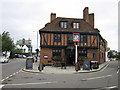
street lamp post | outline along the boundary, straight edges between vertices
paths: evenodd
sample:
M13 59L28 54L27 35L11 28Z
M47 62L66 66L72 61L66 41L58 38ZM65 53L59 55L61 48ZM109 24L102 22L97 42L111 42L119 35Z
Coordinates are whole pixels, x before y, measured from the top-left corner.
M38 48L38 31L34 31L32 32L37 32L37 50Z
M36 55L36 63L37 61L38 57L37 59L39 50L38 47L38 31L34 31L32 32L37 32L37 44Z

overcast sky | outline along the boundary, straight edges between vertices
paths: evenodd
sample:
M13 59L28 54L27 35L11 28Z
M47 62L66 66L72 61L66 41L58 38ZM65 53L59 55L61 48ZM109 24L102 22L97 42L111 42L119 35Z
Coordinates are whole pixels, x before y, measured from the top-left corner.
M89 7L89 13L94 13L95 17L95 28L97 28L99 29L101 34L108 42L108 47L109 47L113 50L118 50L118 1L120 0L1 0L0 3L1 10L0 11L0 26L1 32L6 31L10 32L11 36L16 44L17 39L18 40L24 38L28 39L29 37L32 41L32 44L34 51L37 46L37 32L39 29L43 28L46 23L50 22L50 16L51 12L56 13L56 16L59 17L79 18L83 19L83 10L85 7ZM35 31L37 31L36 32L32 32Z

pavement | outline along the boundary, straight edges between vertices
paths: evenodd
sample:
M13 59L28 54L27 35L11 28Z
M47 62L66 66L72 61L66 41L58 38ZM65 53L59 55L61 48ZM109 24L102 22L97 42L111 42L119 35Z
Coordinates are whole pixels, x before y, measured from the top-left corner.
M66 69L61 69L61 67L45 66L44 68L45 69L40 72L38 69L39 64L39 60L38 62L34 62L33 65L33 69L26 69L26 68L25 66L22 70L25 72L34 73L38 73L51 74L69 74L82 73L86 73L97 72L102 70L109 65L109 61L105 62L104 63L100 64L98 69L86 70L82 70L82 69L77 72L75 70L75 66L66 66Z

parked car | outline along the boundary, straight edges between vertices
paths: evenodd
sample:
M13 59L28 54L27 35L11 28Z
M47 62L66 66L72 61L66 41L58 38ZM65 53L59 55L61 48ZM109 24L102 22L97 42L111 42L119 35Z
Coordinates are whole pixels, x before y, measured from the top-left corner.
M9 61L8 57L0 56L0 63L8 63Z
M21 57L26 58L26 56L24 55Z

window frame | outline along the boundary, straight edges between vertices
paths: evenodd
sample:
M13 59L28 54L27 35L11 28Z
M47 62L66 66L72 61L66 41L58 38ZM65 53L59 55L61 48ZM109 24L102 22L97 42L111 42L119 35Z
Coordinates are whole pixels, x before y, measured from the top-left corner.
M80 22L73 22L72 25L73 29L80 29Z
M56 34L58 33L54 34L54 42L61 42L61 34Z
M80 35L80 42L81 42L84 43L82 42L87 43L87 35Z
M68 28L68 22L66 21L60 21L60 27L63 28Z
M80 56L87 57L87 49L79 49L78 52L79 57Z
M62 54L62 50L60 49L52 49L52 55L53 57L60 56L60 58Z

